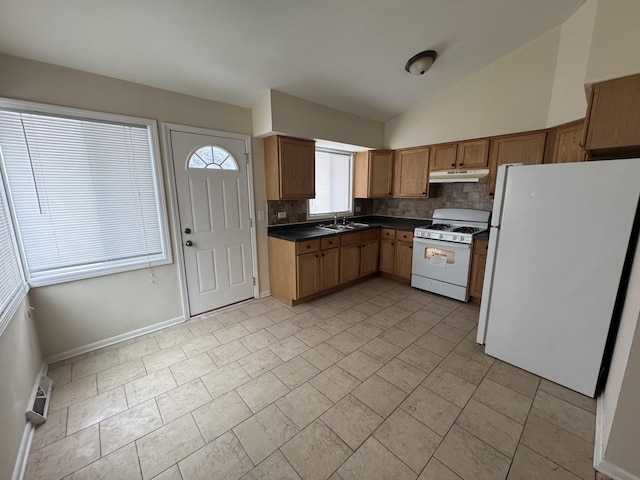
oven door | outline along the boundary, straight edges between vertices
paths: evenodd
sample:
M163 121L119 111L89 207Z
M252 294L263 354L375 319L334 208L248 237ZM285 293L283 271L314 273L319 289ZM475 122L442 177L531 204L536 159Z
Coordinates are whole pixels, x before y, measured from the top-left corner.
M471 245L444 241L423 239L414 237L412 267L412 274L431 279L467 288L471 259Z

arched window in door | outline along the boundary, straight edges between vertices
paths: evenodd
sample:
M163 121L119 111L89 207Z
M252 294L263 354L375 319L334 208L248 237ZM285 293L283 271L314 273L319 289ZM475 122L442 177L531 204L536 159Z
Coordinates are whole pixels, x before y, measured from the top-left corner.
M193 153L189 159L187 167L197 169L202 168L206 169L239 170L238 163L231 153L225 149L214 145L209 145L200 148Z

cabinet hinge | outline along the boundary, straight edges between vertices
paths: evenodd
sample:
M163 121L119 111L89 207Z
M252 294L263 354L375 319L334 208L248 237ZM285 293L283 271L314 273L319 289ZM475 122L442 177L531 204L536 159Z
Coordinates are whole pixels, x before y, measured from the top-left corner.
M256 284L256 278L254 277L252 277L252 282L254 287Z
M254 225L253 224L252 218L249 218L249 226L250 228Z

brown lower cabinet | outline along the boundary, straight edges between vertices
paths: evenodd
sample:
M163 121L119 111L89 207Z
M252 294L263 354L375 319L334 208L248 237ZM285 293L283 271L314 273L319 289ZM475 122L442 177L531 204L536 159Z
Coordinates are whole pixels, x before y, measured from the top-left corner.
M378 272L379 245L380 229L365 231L339 235L309 241L295 242L269 237L269 253L271 294L291 305L332 290L341 285Z
M488 247L488 239L477 239L474 241L472 262L470 278L470 288L469 293L473 300L480 301L482 294Z
M396 277L405 281L410 281L411 277L412 256L413 252L412 246L413 236L412 232L402 230L382 229L382 239L380 243L380 271Z

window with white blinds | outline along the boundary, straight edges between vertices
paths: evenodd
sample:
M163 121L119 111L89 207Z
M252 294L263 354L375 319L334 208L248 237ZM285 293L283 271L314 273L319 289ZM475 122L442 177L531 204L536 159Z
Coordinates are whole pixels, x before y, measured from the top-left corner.
M308 218L315 218L327 217L335 214L342 215L348 215L353 213L352 174L352 153L332 150L316 149L315 158L315 185L316 197L308 201Z
M14 236L11 226L9 212L5 196L1 184L0 187L0 335L8 324L26 293L26 289L20 267L17 249L14 240Z
M30 111L0 110L0 144L4 173L27 276L31 286L44 285L156 265L170 261L170 255L155 132L155 122L100 114L101 119L54 115Z

